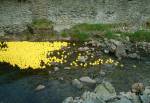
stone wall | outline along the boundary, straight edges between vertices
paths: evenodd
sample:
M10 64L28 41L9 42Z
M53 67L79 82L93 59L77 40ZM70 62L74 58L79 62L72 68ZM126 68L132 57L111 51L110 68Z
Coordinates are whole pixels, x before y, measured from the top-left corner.
M55 22L55 29L57 30L61 30L61 29L70 27L72 25L79 23L107 23L126 22L130 22L130 23L138 26L148 19L149 19L150 15L150 0L48 0L48 19L54 22ZM32 21L31 2L25 1L27 2L18 2L18 0L0 0L0 29L4 29L7 25L7 29L13 27L9 25L12 25L16 27L16 26L21 30L25 29L26 24L31 22Z

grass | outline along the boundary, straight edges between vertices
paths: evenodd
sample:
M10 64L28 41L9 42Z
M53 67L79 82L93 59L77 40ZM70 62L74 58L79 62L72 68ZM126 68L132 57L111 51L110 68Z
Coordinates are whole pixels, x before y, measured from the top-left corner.
M134 41L143 41L150 42L150 32L145 30L140 30L138 31L137 31L130 35L130 38Z
M31 25L36 28L47 28L52 27L53 23L53 22L46 19L42 19L38 20L33 20L32 24Z
M77 39L81 41L85 41L89 39L90 37L90 35L84 32L77 32L79 33L72 34L71 37L75 39Z

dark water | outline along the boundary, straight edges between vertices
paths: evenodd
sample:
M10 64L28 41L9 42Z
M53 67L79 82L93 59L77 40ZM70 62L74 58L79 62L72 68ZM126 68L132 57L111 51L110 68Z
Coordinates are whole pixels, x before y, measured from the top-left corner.
M117 92L124 91L128 91L133 83L137 82L141 82L145 84L146 85L150 85L150 59L147 55L147 57L145 57L141 60L137 60L125 59L121 61L124 65L124 67L122 68L109 68L105 70L106 74L106 76L105 77L101 77L99 74L100 68L95 69L81 70L64 70L62 69L58 71L60 72L53 72L52 74L48 74L48 70L42 71L37 71L33 73L31 71L25 72L20 71L17 69L12 71L12 67L7 65L0 64L0 103L61 103L66 97L71 96L79 96L86 90L91 90L94 88L88 87L83 90L80 90L71 85L71 80L76 78L80 78L82 76L89 76L95 78L101 78L110 81L115 87ZM40 84L44 85L47 87L45 89L38 91L34 89ZM64 81L59 79L63 77ZM134 68L133 65L137 65Z

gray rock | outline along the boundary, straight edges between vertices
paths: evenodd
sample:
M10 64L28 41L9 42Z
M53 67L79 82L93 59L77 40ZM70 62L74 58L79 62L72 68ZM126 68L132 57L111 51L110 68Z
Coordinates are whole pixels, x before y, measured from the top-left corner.
M145 89L143 93L150 96L150 86L146 86L148 87L145 87Z
M150 96L149 96L145 94L141 95L141 97L142 103L150 103Z
M0 30L0 37L3 37L5 34L5 32Z
M90 49L87 47L81 47L77 49L79 50L77 51L86 51Z
M97 82L89 77L81 77L80 80L82 82L91 84L95 84Z
M70 70L72 68L70 67L64 67L65 70Z
M62 103L73 103L73 97L69 97L65 99Z
M131 53L133 54L128 54L128 57L134 59L140 59L140 56L136 53Z
M112 103L132 103L130 100L124 97L121 97L121 99L114 102L109 102Z
M103 71L100 71L100 76L105 76L107 74Z
M45 88L45 86L40 84L40 85L37 86L35 90L37 91L41 90Z
M78 61L82 62L86 62L86 61L88 58L88 56L80 56L78 59Z
M115 51L115 56L119 59L123 58L121 57L126 57L127 56L125 48L126 47L122 44L123 45L117 45L116 52Z
M79 89L80 89L84 86L83 85L78 79L74 79L73 81L72 79L72 85L73 85Z
M54 71L59 71L59 68L58 67L54 67Z
M108 54L109 52L109 50L108 49L104 49L104 53Z
M95 92L97 96L103 98L104 101L108 100L114 97L116 97L116 95L115 88L112 86L113 85L108 82L104 82L104 83L97 86L94 92Z
M97 96L95 93L91 92L86 92L82 95L83 101L84 99L83 103L105 103L105 102L102 98Z

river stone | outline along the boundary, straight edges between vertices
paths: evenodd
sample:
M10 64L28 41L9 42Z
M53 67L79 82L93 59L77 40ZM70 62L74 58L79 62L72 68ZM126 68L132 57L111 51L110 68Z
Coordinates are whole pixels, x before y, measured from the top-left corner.
M73 97L69 97L65 99L62 103L73 103Z
M80 89L84 86L83 85L78 79L74 79L73 81L72 79L72 85L78 88L79 89Z
M54 67L54 71L59 71L59 68L58 67Z
M72 68L70 67L64 67L65 70L70 70Z
M83 103L105 103L103 99L102 98L97 96L98 95L92 92L84 92L83 96L82 94L83 101L84 99Z
M111 98L116 96L115 88L113 87L111 83L107 82L105 82L101 84L96 87L95 92L97 96L103 98L106 102L106 100L111 99Z
M121 57L126 57L127 56L125 48L126 47L122 44L123 45L117 45L116 52L115 51L115 56L119 59L123 58Z
M121 97L121 99L114 102L108 102L111 103L132 103L130 100L125 97Z
M35 90L37 91L41 90L45 88L45 86L40 84L40 85L37 86Z
M81 56L77 59L81 62L86 62L86 61L88 58L88 56Z
M150 96L150 86L146 86L148 87L145 87L145 89L143 93Z
M91 84L95 84L97 82L89 77L81 77L80 80L82 82Z
M150 103L150 96L149 96L145 94L141 95L141 97L142 103Z
M131 53L133 54L128 54L128 57L134 59L140 59L140 56L136 53Z

